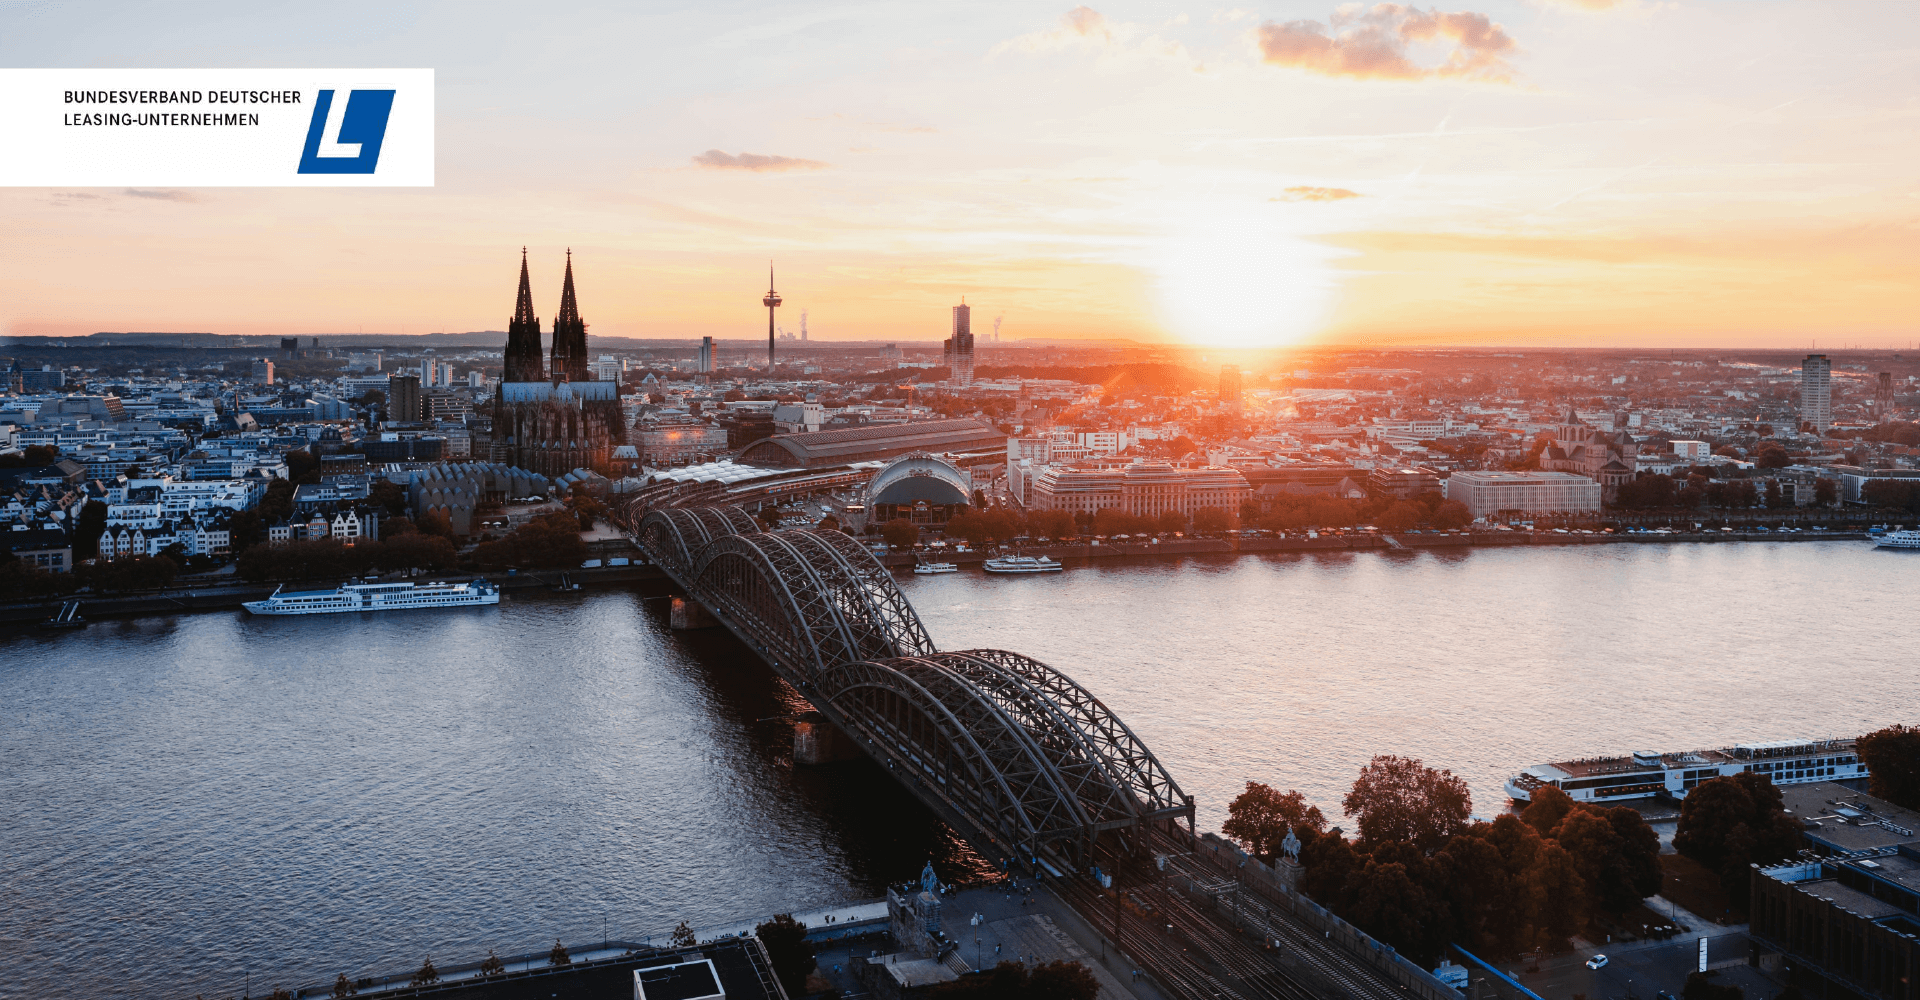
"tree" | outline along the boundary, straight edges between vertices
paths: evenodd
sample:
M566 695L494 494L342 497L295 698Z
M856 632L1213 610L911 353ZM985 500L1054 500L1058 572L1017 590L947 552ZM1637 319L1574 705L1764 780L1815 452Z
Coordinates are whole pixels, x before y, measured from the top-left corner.
M1308 803L1297 789L1282 793L1265 784L1249 781L1244 792L1229 805L1228 818L1221 829L1224 834L1242 844L1252 854L1270 863L1281 852L1282 844L1290 828L1304 842L1325 831L1327 822L1319 808Z
M791 997L804 994L807 976L814 970L817 964L811 944L806 939L807 926L788 914L780 914L756 926L755 933L765 947L776 974Z
M1031 971L1027 983L1026 996L1032 1000L1095 1000L1099 993L1099 983L1091 971L1080 962L1054 961L1040 965Z
M1444 925L1435 902L1414 877L1405 863L1396 861L1383 863L1370 858L1362 868L1349 876L1351 901L1343 915L1356 926L1374 937L1423 959L1435 950L1430 939Z
M342 973L337 976L329 995L332 1000L345 1000L357 994L357 989L349 979Z
M677 924L671 933L670 941L676 947L690 947L697 943L694 932L684 920Z
M429 956L425 960L420 968L413 975L408 985L416 987L432 985L438 982L440 977Z
M1232 523L1227 511L1216 507L1205 507L1195 512L1192 519L1194 531L1201 534L1216 534L1226 531Z
M1410 530L1418 526L1426 517L1428 512L1420 505L1404 500L1395 503L1379 516L1376 523L1384 530L1392 532L1400 532Z
M1722 985L1714 983L1707 974L1695 971L1688 974L1682 993L1682 1000L1743 1000L1744 994L1742 988L1736 985Z
M919 528L906 519L895 518L882 525L881 534L887 545L893 548L909 548L919 540Z
M1466 782L1448 770L1429 769L1418 759L1379 754L1362 770L1342 804L1346 813L1357 818L1362 843L1369 846L1395 841L1408 842L1427 855L1439 849L1447 839L1466 828L1471 810L1471 798Z
M384 507L390 516L397 517L405 513L408 507L408 497L406 488L402 485L388 480L379 480L370 484L369 501Z
M1754 771L1702 782L1685 798L1673 842L1677 851L1720 873L1723 888L1736 905L1745 906L1751 888L1747 870L1750 864L1776 861L1795 853L1802 841L1799 825L1785 813L1780 792L1767 777Z
M1434 509L1429 521L1434 527L1449 530L1462 528L1472 523L1473 517L1468 507L1462 502L1455 500L1442 500Z
M572 960L568 951L558 938L549 954L549 965L555 967L568 966L572 964Z
M1542 836L1550 836L1552 832L1575 806L1574 800L1557 786L1543 785L1531 791L1529 804L1521 811L1520 818Z
M1545 939L1538 943L1561 943L1581 930L1587 910L1586 887L1571 854L1554 841L1548 840L1543 842L1524 878L1521 889L1536 934Z
M1758 446L1756 452L1756 465L1763 469L1775 469L1787 467L1791 462L1785 447L1774 441L1763 441Z
M1920 809L1920 728L1895 724L1860 737L1856 743L1856 751L1862 762L1867 763L1871 778L1871 794L1905 808Z
M1100 994L1098 981L1086 966L1077 962L1054 961L1036 967L1030 971L1020 962L1006 961L989 970L965 974L957 980L936 985L927 990L926 995L937 1000L1093 1000Z
M1815 504L1819 506L1831 506L1837 502L1838 496L1837 485L1834 480L1818 477L1815 481Z
M103 501L90 499L82 507L76 519L72 540L74 561L97 557L99 539L106 529L108 507Z
M1569 812L1555 830L1553 840L1570 855L1593 904L1607 912L1622 913L1637 905L1649 893L1638 892L1640 882L1625 858L1626 848L1622 836L1602 811L1582 806ZM1658 891L1657 876L1652 890Z
M288 478L297 483L307 482L306 476L313 474L312 482L317 484L320 461L304 448L285 453L284 460L288 467Z
M480 971L483 976L488 978L504 975L505 971L504 963L497 956L494 950L490 948L488 956L480 965Z
M33 445L24 448L20 454L0 456L0 468L38 468L53 465L58 459L58 449L53 446Z

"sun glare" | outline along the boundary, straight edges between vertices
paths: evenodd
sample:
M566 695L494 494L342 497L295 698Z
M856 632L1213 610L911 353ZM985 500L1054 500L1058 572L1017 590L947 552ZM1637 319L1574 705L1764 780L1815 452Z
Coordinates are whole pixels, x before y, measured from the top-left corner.
M1338 295L1338 278L1330 263L1339 251L1272 230L1255 219L1233 219L1178 234L1163 242L1151 267L1157 278L1158 300L1164 322L1173 333L1190 343L1240 347L1270 347L1294 344L1316 333L1324 323Z

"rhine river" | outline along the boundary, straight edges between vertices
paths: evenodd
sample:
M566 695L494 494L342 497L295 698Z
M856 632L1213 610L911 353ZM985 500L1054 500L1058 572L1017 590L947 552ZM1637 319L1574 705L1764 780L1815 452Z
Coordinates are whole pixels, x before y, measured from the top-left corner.
M509 597L498 609L257 619L236 611L100 623L66 635L0 633L0 995L186 996L268 989L407 970L429 954L442 965L545 948L556 936L578 945L876 896L932 857L948 878L965 877L970 861L923 809L867 763L795 770L784 715L800 703L723 632L671 633L656 590ZM1409 754L1466 776L1482 815L1504 809L1501 780L1519 766L1567 757L1857 734L1896 721L1920 723L1920 671L1914 670L1920 555L1874 551L1864 543L1605 546L1102 562L1043 577L903 576L902 582L941 648L1003 647L1048 661L1096 692L1147 741L1200 806L1202 828L1215 828L1246 779L1299 788L1337 818L1339 796L1372 753Z

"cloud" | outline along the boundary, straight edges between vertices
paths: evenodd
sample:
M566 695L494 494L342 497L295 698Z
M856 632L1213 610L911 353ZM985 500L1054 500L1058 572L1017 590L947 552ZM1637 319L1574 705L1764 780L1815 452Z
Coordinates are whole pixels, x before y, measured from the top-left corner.
M1081 5L1063 15L1063 28L1083 37L1097 37L1103 39L1112 39L1113 32L1103 15L1087 6Z
M146 199L182 202L194 202L198 199L189 192L173 190L136 189L130 188L122 192L125 196Z
M1433 78L1510 83L1516 72L1506 60L1519 47L1503 28L1481 13L1428 11L1395 3L1378 3L1369 9L1354 5L1337 10L1326 25L1308 19L1259 26L1256 39L1265 63L1332 76L1362 79L1412 80ZM1442 64L1420 66L1407 54L1410 43L1451 42L1454 47Z
M1152 59L1165 59L1192 64L1192 58L1181 43L1161 37L1153 28L1144 25L1110 21L1106 16L1090 7L1081 5L1066 12L1053 29L1022 35L997 44L989 54L990 58L1005 52L1032 54L1068 50L1092 51L1108 57L1121 56L1142 56ZM1185 16L1181 15L1163 23L1162 27L1185 23Z
M1342 188L1303 186L1295 186L1284 189L1282 196L1268 199L1275 202L1310 202L1333 201L1362 197L1358 192Z
M823 169L829 165L821 161L783 156L742 153L735 155L716 149L712 149L691 158L697 166L715 169L734 169L758 172Z
M1622 5L1622 0L1545 0L1551 4L1570 7L1591 11L1602 11L1611 9Z

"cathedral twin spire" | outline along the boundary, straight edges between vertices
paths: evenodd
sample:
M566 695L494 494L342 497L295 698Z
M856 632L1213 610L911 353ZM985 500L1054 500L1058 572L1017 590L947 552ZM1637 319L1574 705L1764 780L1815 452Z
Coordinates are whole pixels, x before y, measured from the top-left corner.
M504 356L505 382L527 382L542 381L549 376L556 380L587 381L593 377L587 365L586 346L586 325L579 315L569 248L559 314L554 322L550 365L543 365L539 321L534 312L526 251L523 246L523 257L514 316L510 322Z

